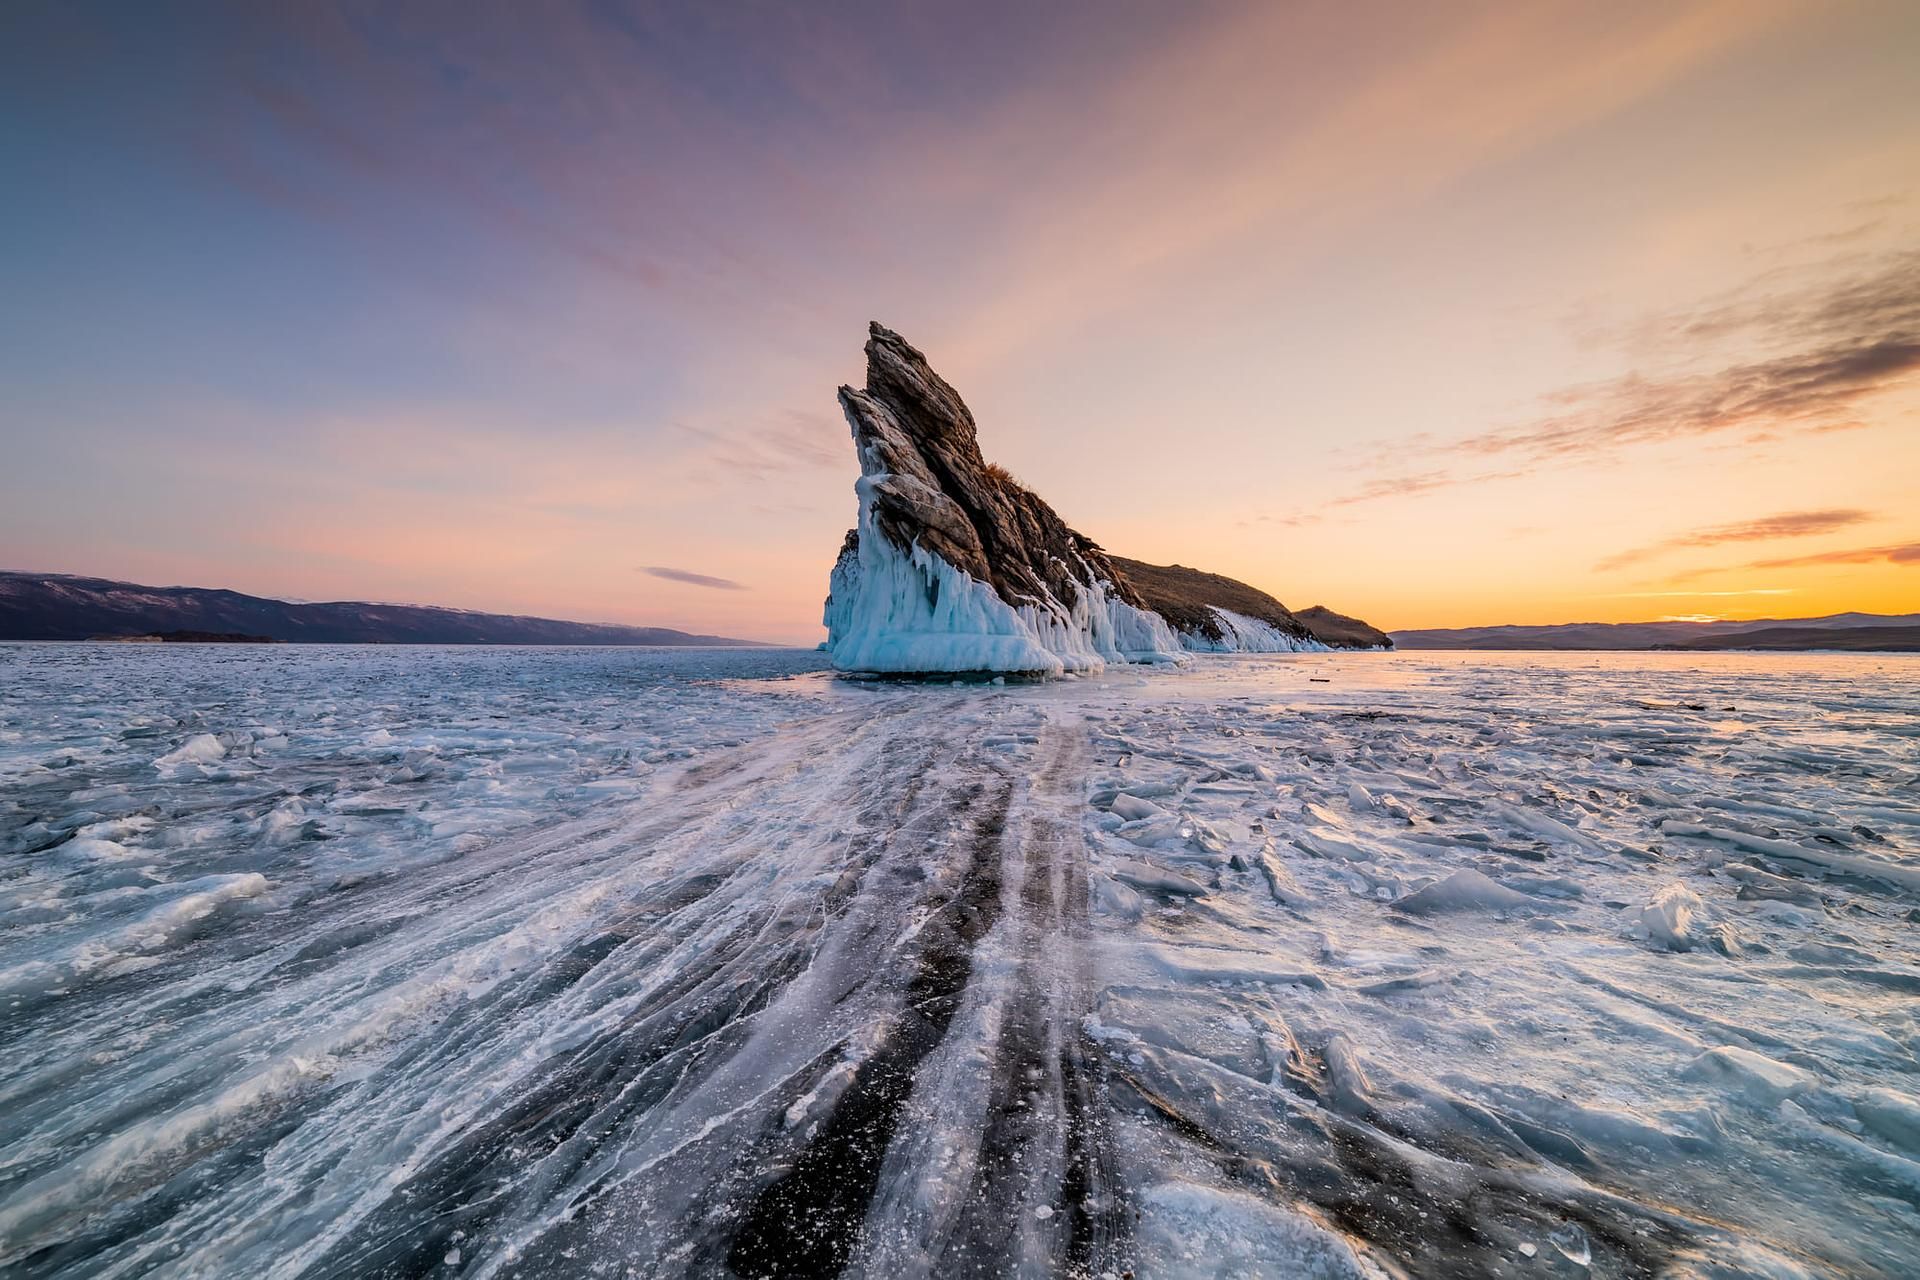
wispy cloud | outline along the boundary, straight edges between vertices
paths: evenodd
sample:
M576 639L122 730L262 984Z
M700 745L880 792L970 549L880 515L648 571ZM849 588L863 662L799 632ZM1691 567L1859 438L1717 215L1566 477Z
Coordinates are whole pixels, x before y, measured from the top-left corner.
M1288 528L1297 528L1322 521L1325 517L1322 513L1311 511L1286 514L1265 513L1237 521L1239 527L1252 527L1258 524L1266 524Z
M1522 425L1486 431L1444 448L1471 456L1517 456L1537 462L1577 460L1633 446L1740 431L1822 431L1856 424L1847 417L1863 400L1920 376L1920 252L1886 254L1850 275L1834 278L1835 264L1767 273L1731 295L1709 300L1698 307L1649 318L1617 338L1634 349L1687 352L1704 364L1719 345L1737 339L1748 356L1705 368L1624 377L1560 390L1545 399L1549 414ZM1828 278L1807 282L1808 273Z
M1651 591L1608 593L1598 597L1603 599L1718 598L1757 596L1774 596L1794 594L1794 588L1764 588L1762 589L1692 591L1673 590L1669 591Z
M1677 550L1714 547L1726 544L1823 535L1874 519L1873 513L1852 509L1829 509L1784 513L1738 522L1706 527L1621 552L1604 559L1595 566L1597 572L1611 572Z
M1351 493L1327 501L1326 506L1338 507L1390 498L1408 497L1462 485L1516 478L1527 473L1522 469L1469 473L1440 469L1371 481Z
M1581 402L1578 409L1517 428L1481 433L1452 446L1459 452L1475 455L1517 454L1543 462L1605 454L1619 448L1770 425L1829 431L1848 424L1835 419L1861 400L1920 374L1920 337L1919 333L1867 341L1837 343L1773 359L1730 366L1712 373L1656 380L1636 375L1582 389L1564 398Z
M670 567L650 566L641 570L647 574L662 579L705 588L734 591L743 591L747 589L743 584L727 579Z
M712 472L734 484L743 476L762 480L808 469L844 468L853 460L846 427L836 418L826 413L791 407L758 424L740 428L717 429L685 422L675 424L682 432L700 441L705 451L705 463Z
M1583 325L1579 336L1585 344L1611 346L1653 362L1681 352L1682 363L1557 390L1541 397L1539 417L1457 439L1416 443L1410 452L1428 468L1375 480L1325 505L1342 506L1530 475L1546 467L1602 461L1633 447L1718 436L1744 444L1869 426L1858 412L1874 395L1920 379L1920 252L1903 251L1874 256L1858 254L1766 271L1735 290L1624 326ZM1828 532L1867 517L1860 513L1826 512L1775 518L1779 528L1762 521L1717 529L1621 553L1597 567L1613 570L1672 548ZM1481 469L1454 465L1458 459L1482 459ZM1493 458L1510 464L1500 469L1484 469ZM1821 526L1820 517L1855 517Z
M1745 567L1760 569L1781 569L1825 565L1886 563L1905 566L1920 566L1920 541L1903 544L1823 552L1797 557L1759 561Z
M1908 567L1920 567L1920 542L1903 543L1831 550L1797 556L1762 559L1735 564L1696 568L1669 575L1666 580L1671 585L1734 572L1792 570L1825 566L1883 564ZM1689 596L1714 593L1674 592Z

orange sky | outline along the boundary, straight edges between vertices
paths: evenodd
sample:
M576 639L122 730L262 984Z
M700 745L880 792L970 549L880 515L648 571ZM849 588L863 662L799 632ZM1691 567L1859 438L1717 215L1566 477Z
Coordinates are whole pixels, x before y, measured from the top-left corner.
M916 342L973 405L986 450L1112 551L1241 576L1298 607L1321 602L1389 628L1708 615L1745 618L1920 609L1920 5L1738 2L1600 5L1200 4L685 16L504 13L446 30L414 15L387 27L237 8L207 29L101 32L68 14L0 39L0 153L27 193L0 216L0 386L0 561L17 566L315 598L402 599L813 643L830 561L852 516L855 465L832 390L859 377L865 321L878 318Z

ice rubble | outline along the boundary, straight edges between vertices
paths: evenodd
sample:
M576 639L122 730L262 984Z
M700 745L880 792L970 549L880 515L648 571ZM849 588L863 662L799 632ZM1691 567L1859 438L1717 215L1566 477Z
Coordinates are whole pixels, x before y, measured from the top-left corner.
M0 889L0 966L57 965L60 996L15 989L0 1057L0 1269L57 1256L73 1275L135 1273L157 1258L181 1273L709 1274L778 1272L782 1248L825 1251L850 1273L1415 1274L1774 1277L1907 1275L1920 1214L1920 956L1913 941L1919 667L1908 661L1681 655L1222 659L1176 680L1138 669L1037 686L877 689L806 676L810 655L392 651L145 652L0 648L0 833L22 873ZM1676 940L1737 923L1743 948L1669 947L1631 927L1643 908ZM212 763L152 768L201 733L223 748ZM68 963L98 940L137 964L88 971Z
M1113 1065L1169 1121L1125 1130L1143 1168L1157 1160L1230 1170L1249 1160L1338 1220L1364 1202L1374 1245L1405 1225L1392 1260L1412 1273L1529 1274L1555 1263L1577 1274L1784 1277L1906 1274L1905 1238L1920 1227L1920 1103L1911 1084L1920 1069L1920 954L1912 941L1920 764L1904 719L1920 709L1920 667L1909 661L1696 662L1656 657L1517 656L1462 664L1409 654L1361 663L1308 658L1333 684L1308 688L1300 666L1255 677L1249 664L1220 663L1153 695L1133 690L1092 711L1100 756L1120 766L1090 789L1104 989L1089 1020ZM1370 1151L1362 1165L1416 1170L1396 1199L1322 1190L1327 1151ZM1471 1238L1447 1238L1448 1205L1483 1196ZM1352 1124L1326 1146L1298 1135L1330 1115ZM1151 886L1154 869L1205 891ZM1204 828L1229 835L1223 846L1180 837ZM1427 1201L1426 1178L1451 1188Z

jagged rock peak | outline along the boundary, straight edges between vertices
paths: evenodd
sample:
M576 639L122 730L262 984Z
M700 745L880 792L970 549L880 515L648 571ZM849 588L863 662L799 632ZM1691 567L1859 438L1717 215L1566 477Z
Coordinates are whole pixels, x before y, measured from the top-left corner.
M1195 570L1118 560L1064 523L1052 507L983 456L973 415L955 389L899 334L875 322L868 331L866 387L838 389L860 464L858 525L848 535L834 568L825 613L830 655L840 669L903 674L982 672L1050 674L1101 669L1111 662L1185 662L1185 650L1280 651L1327 647L1310 626L1270 596L1243 583Z
M852 429L864 476L871 477L878 528L904 551L918 545L993 588L1010 606L1050 599L1071 607L1083 589L1097 581L1112 584L1118 597L1137 607L1141 603L1094 542L1068 527L1049 505L983 457L973 416L956 390L931 368L924 355L895 332L874 321L867 344L867 386L863 391L841 386L838 396Z
M838 391L860 461L860 522L836 566L828 605L829 649L843 668L886 671L1019 671L1097 670L1109 661L1178 659L1179 644L1160 618L1149 613L1097 544L1069 528L1048 504L983 457L972 413L957 393L903 337L875 322L866 345L867 386Z

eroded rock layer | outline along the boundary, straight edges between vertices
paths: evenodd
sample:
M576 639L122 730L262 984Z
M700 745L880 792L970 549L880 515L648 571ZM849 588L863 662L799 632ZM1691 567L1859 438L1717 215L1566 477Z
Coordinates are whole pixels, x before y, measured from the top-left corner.
M1046 675L1099 670L1112 662L1183 662L1187 650L1278 650L1322 647L1309 628L1265 593L1216 575L1118 562L1087 537L1068 527L1051 506L982 456L973 416L959 395L903 337L876 323L870 327L865 388L838 390L860 461L858 525L850 531L835 565L825 612L829 650L837 668L890 674L993 673ZM1136 565L1156 584L1171 574L1207 580L1199 589L1155 590L1133 576Z

